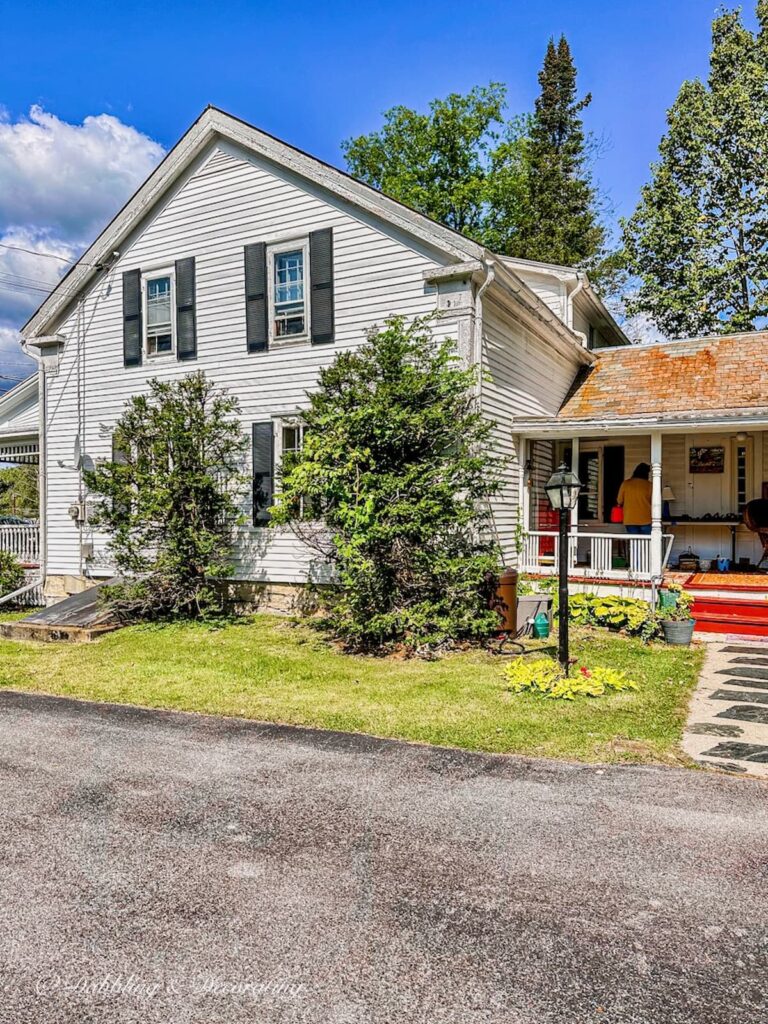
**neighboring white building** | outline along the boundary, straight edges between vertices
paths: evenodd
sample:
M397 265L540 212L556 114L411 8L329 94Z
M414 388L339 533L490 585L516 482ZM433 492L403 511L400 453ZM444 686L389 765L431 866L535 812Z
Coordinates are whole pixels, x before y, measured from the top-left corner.
M316 159L216 109L206 110L22 329L24 346L39 359L44 431L41 441L41 479L44 496L42 554L46 596L53 600L110 574L104 539L90 527L82 469L111 455L111 432L129 397L146 391L149 378L174 379L198 368L239 399L244 426L253 439L253 468L263 491L270 492L284 444L295 444L295 429L320 370L341 351L361 344L366 330L392 314L419 315L439 309L438 333L455 338L463 360L481 364L486 378L479 389L482 409L497 422L496 445L507 458L504 487L494 506L496 530L507 561L515 560L519 501L530 468L519 462L512 418L555 417L578 372L596 360L592 348L628 343L584 276L571 269L502 258ZM236 578L280 593L306 580L311 557L289 530L269 529L258 506L238 543Z

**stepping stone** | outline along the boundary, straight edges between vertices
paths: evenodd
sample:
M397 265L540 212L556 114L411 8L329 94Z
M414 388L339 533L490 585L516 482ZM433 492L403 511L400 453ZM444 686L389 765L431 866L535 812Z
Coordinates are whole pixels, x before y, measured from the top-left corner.
M764 680L768 685L768 668L742 666L737 669L733 669L727 668L716 671L718 675L732 675L737 674L749 678Z
M737 773L742 773L747 771L746 767L742 765L738 765L732 762L724 762L721 764L717 764L716 767L725 771ZM715 767L712 762L696 759L696 763L703 767L711 768Z
M687 732L699 735L709 735L725 737L737 737L743 734L743 729L735 725L720 724L712 722L704 722L702 723L696 723L688 727Z
M745 692L733 690L717 690L710 695L712 699L716 700L733 701L758 704L764 704L768 705L768 692Z
M768 667L768 657L757 657L739 656L729 660L730 665L742 664L756 667L763 666Z
M716 717L751 722L768 725L768 707L748 704L746 705L735 705L717 714Z
M721 648L721 653L751 654L758 655L768 655L768 644L765 644L756 646L730 645Z
M757 690L764 690L768 691L768 682L759 680L736 677L727 679L719 680L722 685L753 688Z
M758 763L768 763L768 746L734 741L726 741L709 750L702 752L702 756L745 761L750 761Z

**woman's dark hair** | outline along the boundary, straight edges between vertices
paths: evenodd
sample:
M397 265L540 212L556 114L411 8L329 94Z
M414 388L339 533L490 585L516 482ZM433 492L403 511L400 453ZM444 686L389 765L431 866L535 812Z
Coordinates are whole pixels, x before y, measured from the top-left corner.
M640 463L635 468L632 475L633 478L648 480L650 475L650 466L646 463Z

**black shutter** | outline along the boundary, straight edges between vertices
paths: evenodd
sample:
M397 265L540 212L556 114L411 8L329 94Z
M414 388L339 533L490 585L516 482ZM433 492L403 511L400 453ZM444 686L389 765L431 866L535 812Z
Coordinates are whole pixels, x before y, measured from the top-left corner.
M122 277L123 297L123 334L124 366L130 366L142 365L142 308L141 285L141 271L137 269L123 273Z
M246 324L247 350L251 352L265 351L268 346L268 315L266 249L266 243L260 242L245 246L244 252L245 274Z
M328 228L309 233L310 261L311 313L311 340L314 345L332 342L334 338L334 292L333 269L333 246L332 229Z
M253 478L252 484L253 502L253 525L267 525L270 519L268 511L273 503L274 453L274 442L273 425L271 421L252 424L252 456Z
M195 257L189 257L176 261L175 268L176 312L177 334L177 359L182 360L195 359L197 355L196 334L195 291Z

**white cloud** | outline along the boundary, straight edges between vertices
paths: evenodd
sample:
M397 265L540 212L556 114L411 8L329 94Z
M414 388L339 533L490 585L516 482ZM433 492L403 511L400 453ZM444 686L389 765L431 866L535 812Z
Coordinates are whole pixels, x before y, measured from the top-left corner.
M20 346L20 336L15 329L0 325L0 394L13 387L18 380L28 377L35 369L35 364L33 360L24 354Z
M6 111L0 106L0 376L25 376L34 366L19 348L15 329L21 326L34 312L71 264L22 250L74 259L98 234L164 156L164 148L137 129L106 113L84 118L83 124L70 124L34 105L27 116L13 122ZM0 392L8 382L0 379Z
M64 240L83 243L97 234L162 158L164 151L160 145L133 127L108 114L86 117L81 125L68 123L34 105L27 116L17 121L0 120L0 225L36 228Z
M15 228L0 234L0 318L20 325L32 314L71 265L64 261L76 258L80 247L50 237L47 233L28 228Z

